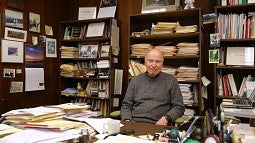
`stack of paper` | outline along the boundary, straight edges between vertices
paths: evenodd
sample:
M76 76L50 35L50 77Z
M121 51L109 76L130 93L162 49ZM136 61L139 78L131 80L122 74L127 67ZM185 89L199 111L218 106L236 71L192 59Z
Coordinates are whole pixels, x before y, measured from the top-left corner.
M153 46L150 44L135 44L131 45L131 56L144 57L149 50L153 49Z
M182 94L184 104L186 105L190 105L190 106L194 103L193 92L191 91L192 85L190 84L179 84Z
M170 74L174 76L176 75L177 68L173 67L164 66L161 70L163 72Z
M79 57L79 51L77 47L71 47L65 46L61 46L60 50L61 52L61 58L74 58Z
M188 33L197 32L198 30L198 26L196 25L182 26L178 25L180 26L177 26L176 31L176 33Z
M62 64L60 67L61 71L60 75L66 77L71 77L75 76L75 75L74 71L77 69L74 64L70 63L71 64Z
M177 48L174 46L157 46L154 48L162 52L164 57L169 56L174 56L176 53L177 52Z
M63 117L64 113L62 110L55 108L49 108L41 106L39 107L32 108L28 108L22 109L12 110L6 113L2 114L2 115L6 120L3 121L3 123L12 123L17 124L29 122L35 122L39 121L50 120Z
M175 21L174 23L172 22L158 22L156 25L152 25L151 32L152 30L151 34L153 35L162 34L173 34L175 29L178 25Z
M8 135L22 131L22 130L9 125L4 124L0 124L0 138L1 138Z
M182 66L177 69L177 73L176 77L178 80L179 81L185 81L194 80L198 80L199 74L199 68L197 67L186 66Z
M199 48L198 43L188 43L182 42L184 43L179 43L176 45L178 50L177 55L180 56L194 55L198 55L199 53Z

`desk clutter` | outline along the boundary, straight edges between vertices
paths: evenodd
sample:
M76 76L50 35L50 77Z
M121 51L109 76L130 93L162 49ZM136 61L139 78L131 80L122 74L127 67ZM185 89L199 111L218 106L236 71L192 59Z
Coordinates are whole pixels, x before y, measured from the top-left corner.
M232 141L231 136L236 143L239 143L240 140L245 141L249 141L254 140L255 134L255 128L248 125L239 123L234 125L232 119L227 120L223 112L216 116L213 115L211 110L207 110L204 116L194 116L186 122L175 124L175 126L162 126L162 130L153 134L136 135L137 124L142 124L134 121L135 125L130 122L127 123L132 124L131 129L120 130L124 126L121 121L108 118L100 118L98 113L94 113L87 105L69 103L57 105L43 106L31 108L12 110L1 115L0 134L0 143L77 143L152 143L196 143L209 141L213 140L216 143ZM148 124L154 128L158 125ZM246 128L249 134L245 133Z

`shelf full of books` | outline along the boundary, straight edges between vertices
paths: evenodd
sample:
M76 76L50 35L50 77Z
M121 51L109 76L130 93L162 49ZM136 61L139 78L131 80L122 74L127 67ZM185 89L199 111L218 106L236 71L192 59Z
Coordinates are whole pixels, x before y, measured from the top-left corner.
M201 43L201 11L198 7L194 9L173 11L167 12L158 13L140 14L135 14L130 16L130 33L129 40L130 44L129 53L129 68L128 72L130 79L135 76L146 71L144 64L144 59L145 55L149 50L153 49L157 49L163 53L164 59L164 64L162 71L175 76L180 83L183 96L186 107L194 109L198 116L202 110L201 83L200 81L203 71L201 68L203 63L202 60L201 49L203 49Z
M214 111L216 112L221 103L222 103L223 99L228 99L237 98L248 99L255 90L254 73L255 66L254 63L255 54L254 47L254 40L255 36L254 23L255 17L254 13L255 3L251 3L247 4L225 6L221 6L215 7L215 11L218 17L217 17L215 33L219 34L220 40L219 39L219 45L213 49L217 50L216 54L218 58L218 63L217 61L215 65L214 78ZM211 57L208 58L211 59Z
M119 48L117 44L111 42L116 40L117 37L112 35L118 35L118 24L116 20L112 18L102 18L98 19L60 22L60 42L59 46L60 64L59 70L60 78L60 102L67 103L65 102L81 103L85 103L91 106L91 109L97 111L101 111L103 116L109 116L110 112L114 110L115 106L118 109L120 105L113 105L113 99L115 95L114 91L115 87L115 70L121 70L118 63L119 61Z

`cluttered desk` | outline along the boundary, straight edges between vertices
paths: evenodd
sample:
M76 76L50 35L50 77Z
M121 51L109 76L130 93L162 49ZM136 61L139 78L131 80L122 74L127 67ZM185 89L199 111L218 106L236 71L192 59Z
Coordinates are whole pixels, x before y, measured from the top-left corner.
M179 126L164 126L152 124L135 122L122 121L106 118L94 117L99 114L91 112L93 111L87 110L87 106L67 104L67 105L46 106L24 109L13 110L1 115L2 120L0 126L0 143L93 143L160 143L167 143L171 142L176 143L186 143L193 142L195 143L202 142L208 139L214 139L215 143L219 143L220 137L212 130L214 125L215 125L209 116L196 116L190 121ZM252 137L255 132L254 127L251 127L249 137ZM229 139L230 134L226 134L226 140ZM239 131L243 126L239 125L238 127ZM230 128L228 128L227 132L231 132ZM243 138L243 133L242 135L238 137Z

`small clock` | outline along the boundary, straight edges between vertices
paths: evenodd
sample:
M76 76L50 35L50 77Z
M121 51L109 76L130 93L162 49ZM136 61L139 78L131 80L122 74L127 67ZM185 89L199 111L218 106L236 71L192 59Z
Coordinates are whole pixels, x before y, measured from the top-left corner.
M216 135L209 135L205 137L204 142L205 143L220 143L220 140L218 136Z

